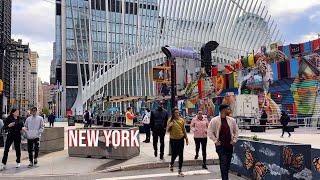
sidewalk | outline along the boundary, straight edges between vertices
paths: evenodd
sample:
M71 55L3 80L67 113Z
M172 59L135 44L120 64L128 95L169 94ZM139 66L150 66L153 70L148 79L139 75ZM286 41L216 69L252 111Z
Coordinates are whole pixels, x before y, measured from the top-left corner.
M40 156L38 160L39 162L39 166L30 169L26 167L28 163L27 152L22 151L22 166L19 170L15 168L15 151L11 150L9 154L8 170L0 172L1 177L10 176L20 177L25 176L46 176L69 175L76 175L96 173L102 173L110 171L125 170L132 170L142 168L146 168L167 167L170 161L170 156L168 156L169 142L169 136L167 133L165 140L165 154L163 162L159 157L154 157L154 153L152 143L145 143L141 142L145 139L145 134L140 134L141 149L140 156L135 157L126 161L103 159L80 158L70 157L68 156L67 145L67 128L73 128L82 127L82 124L78 124L74 127L68 127L67 123L61 122L54 125L65 127L65 150ZM252 133L249 131L240 131L240 135L250 137L256 134L258 138L297 143L301 143L312 144L313 148L320 148L320 141L317 140L320 138L320 130L314 130L301 128L297 128L295 133L294 131L289 139L286 134L284 138L280 138L281 133L281 129L275 129L269 130L265 133ZM198 163L201 165L202 158L201 149L200 149L198 161L194 161L195 149L195 144L193 139L193 135L189 133L188 135L189 139L189 146L185 146L184 157L184 165ZM213 142L208 139L207 152L208 164L217 163L217 161L213 161L213 159L218 159ZM0 148L0 158L2 158L3 152L3 148Z

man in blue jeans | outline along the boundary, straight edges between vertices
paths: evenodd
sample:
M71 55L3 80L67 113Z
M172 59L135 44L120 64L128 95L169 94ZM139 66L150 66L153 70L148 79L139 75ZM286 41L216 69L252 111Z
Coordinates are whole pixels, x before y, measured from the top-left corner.
M220 114L219 116L213 118L210 123L209 125L207 134L210 139L215 143L216 148L216 152L218 153L220 164L220 168L222 180L229 180L228 174L229 172L232 157L233 151L233 145L237 142L238 136L238 127L236 123L235 119L229 116L231 114L231 110L229 106L225 104L221 104L219 108Z

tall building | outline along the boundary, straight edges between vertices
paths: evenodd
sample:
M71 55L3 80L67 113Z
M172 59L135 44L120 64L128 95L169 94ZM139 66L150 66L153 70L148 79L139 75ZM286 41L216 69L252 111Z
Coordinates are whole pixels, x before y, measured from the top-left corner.
M56 67L55 69L56 65L55 67L55 62L56 61L52 60L50 66L50 84L56 84L55 71Z
M43 108L43 89L42 82L39 76L38 78L38 109L39 111L37 112L42 112Z
M17 41L12 40L9 46L8 52L10 56L11 60L11 68L10 73L11 80L10 85L11 83L10 90L10 106L20 109L20 113L22 116L26 116L28 110L32 107L31 100L31 80L30 82L31 76L31 70L30 53L29 44L22 44L22 40L20 39Z
M4 91L0 96L0 110L3 112L7 112L7 107L6 105L8 101L10 94L10 59L7 52L8 44L10 44L11 38L11 7L12 3L11 0L1 0L0 3L0 78L3 82L4 86Z
M30 79L31 83L30 92L30 106L38 107L38 88L38 61L39 57L37 52L33 51L30 52L30 56L31 72Z
M52 99L50 95L50 86L48 82L42 82L43 99L43 108L45 108L49 110L49 106L50 104L49 102L53 101L50 99Z
M83 107L88 108L97 97L118 96L155 96L157 92L156 83L151 80L149 75L153 67L163 63L166 59L160 48L167 45L183 48L192 48L198 51L204 43L214 39L220 44L217 50L213 52L213 64L228 64L240 55L245 55L249 52L258 51L262 45L266 45L279 39L279 34L274 32L276 28L275 24L271 22L267 12L259 1L252 0L237 2L233 0L218 1L206 0L200 1L188 0L84 0L56 0L56 43L54 57L56 64L56 79L62 86L58 101L61 102L63 116L68 109L74 112L81 112ZM248 14L252 14L249 21L254 21L255 26L247 26L246 18L240 19ZM241 41L247 38L251 41ZM183 70L177 73L184 73Z

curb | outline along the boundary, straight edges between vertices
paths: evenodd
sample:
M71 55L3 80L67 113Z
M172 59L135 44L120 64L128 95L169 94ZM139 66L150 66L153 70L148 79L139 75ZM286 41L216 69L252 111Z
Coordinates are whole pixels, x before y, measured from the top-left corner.
M100 173L104 173L122 171L129 171L145 169L164 168L168 167L169 163L170 162L157 162L153 163L144 163L127 165L114 167L109 168L99 171L96 172ZM187 160L183 161L183 166L201 166L202 164L202 160ZM207 165L217 165L219 164L219 160L217 159L210 159L208 160L207 161ZM178 164L177 160L174 165L177 166Z

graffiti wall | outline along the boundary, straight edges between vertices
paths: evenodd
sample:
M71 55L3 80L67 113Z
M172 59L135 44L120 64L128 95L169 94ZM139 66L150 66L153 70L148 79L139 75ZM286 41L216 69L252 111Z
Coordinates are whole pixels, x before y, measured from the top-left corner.
M279 142L274 142L268 141L264 142L260 142L242 139L237 142L233 156L231 164L231 170L247 177L253 177L253 179L258 180L264 179L267 180L297 179L312 180L313 176L311 169L311 145L295 144L290 144Z

